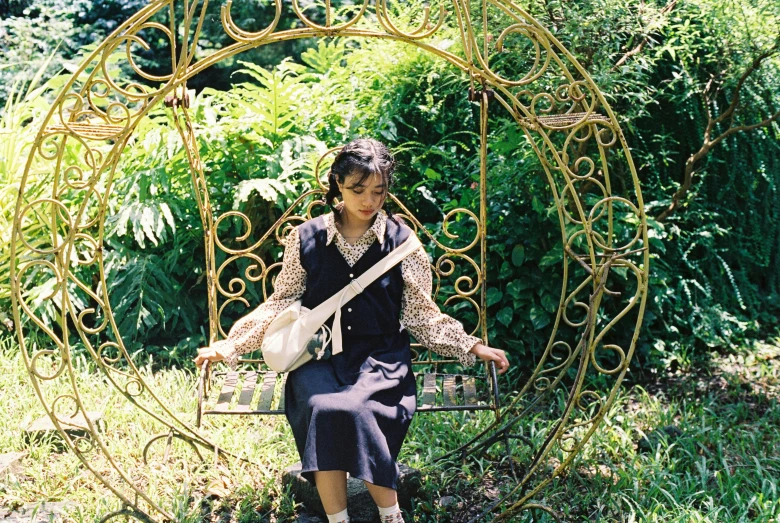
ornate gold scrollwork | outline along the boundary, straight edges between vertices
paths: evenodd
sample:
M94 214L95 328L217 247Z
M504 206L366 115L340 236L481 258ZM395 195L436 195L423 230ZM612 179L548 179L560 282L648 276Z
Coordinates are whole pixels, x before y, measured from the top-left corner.
M452 64L469 77L473 102L480 104L481 134L487 138L487 103L503 106L533 147L552 194L551 218L557 218L561 229L561 284L558 306L543 353L519 393L504 406L497 420L519 417L549 405L547 439L532 448L533 458L509 496L515 501L499 519L511 518L520 511L541 510L558 519L554 510L532 501L550 481L561 473L587 441L610 406L630 362L637 336L625 347L607 338L614 324L635 310L637 334L645 307L649 265L646 221L636 171L615 114L586 71L550 32L510 0L482 0L481 34L472 1L440 2L435 22L427 5L417 26L407 31L393 20L390 0L376 0L374 10L368 10L368 0L348 6L350 13L336 21L331 0L324 1L324 26L302 12L298 1L274 0L275 13L258 32L238 28L231 16L232 0L220 8L222 28L235 43L194 60L208 1L184 2L185 10L174 10L176 0L153 0L111 34L82 64L60 92L33 145L19 191L12 238L11 279L14 316L29 377L45 409L55 419L65 421L64 413L86 413L88 405L76 385L69 334L75 332L105 378L106 391L165 428L150 437L138 460L154 465L149 449L156 443L180 440L195 448L213 449L217 457L233 456L179 415L145 381L118 332L107 290L102 249L108 197L100 189L111 186L120 155L137 126L155 105L167 99L191 165L194 196L204 227L211 340L225 335L220 317L229 303L254 306L247 294L251 285L260 285L265 300L267 283L281 262L267 258L267 244L278 254L291 228L323 210L319 197L327 188L319 172L327 156L339 148L330 149L316 162L316 186L298 197L268 231L257 231L249 217L237 211L214 217L194 128L189 116L186 83L190 78L219 61L263 45L298 38L335 36L391 39L413 45ZM426 229L395 194L389 200L433 253L434 293L444 307L469 302L468 313L479 319L474 332L488 344L486 300L488 242L487 197L489 183L486 159L488 145L484 139L480 151L480 209L452 209L442 217L440 235ZM63 438L82 461L121 501L125 507L102 517L105 522L125 516L146 522L173 518L168 502L154 499L145 482L127 471L112 453L111 434L98 432L89 421L89 437ZM171 71L155 75L141 69L134 50L151 48L141 32L158 35L171 50ZM122 53L133 71L156 86L118 82L109 67L113 54ZM57 312L54 321L42 317L30 300L33 273L49 279L49 289L35 298ZM54 174L50 194L33 194L29 180L31 168ZM633 194L613 195L612 174L617 163L631 178ZM633 275L630 297L607 287L612 269ZM430 42L447 29L460 35L458 51L441 49ZM611 380L611 391L599 393L583 389L586 377L595 373ZM303 27L279 31L282 9L292 9ZM503 70L497 57L508 52L520 53L518 70ZM552 453L567 455L549 472L540 467ZM615 220L635 225L624 239L616 234ZM240 220L240 233L229 239L222 231L233 220ZM461 238L452 230L465 218L469 237ZM609 300L613 318L604 318L603 300ZM486 9L500 14L489 27ZM93 273L97 286L80 279ZM42 229L48 241L35 243Z

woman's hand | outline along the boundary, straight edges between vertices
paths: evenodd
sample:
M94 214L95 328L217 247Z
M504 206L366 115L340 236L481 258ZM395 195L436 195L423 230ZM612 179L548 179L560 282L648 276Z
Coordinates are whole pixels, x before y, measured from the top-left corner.
M495 361L500 370L498 370L498 375L505 373L508 369L510 365L504 351L500 349L490 347L480 343L476 343L469 352L474 354L483 361Z
M213 363L219 361L223 361L225 357L218 349L210 347L203 347L198 349L198 356L194 360L195 364L199 369L203 362L207 360Z

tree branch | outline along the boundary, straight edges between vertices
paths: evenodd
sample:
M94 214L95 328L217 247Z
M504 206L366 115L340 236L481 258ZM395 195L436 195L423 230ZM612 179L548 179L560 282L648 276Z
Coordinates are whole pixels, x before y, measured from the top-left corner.
M726 110L717 117L713 118L710 111L711 100L715 98L721 92L721 88L717 88L711 99L708 93L711 88L714 78L710 79L702 93L707 111L708 120L700 149L690 156L685 163L683 175L683 183L673 196L671 204L655 218L660 223L667 218L679 207L679 203L691 188L693 175L697 163L709 154L711 150L726 138L740 132L748 132L763 127L767 127L776 121L780 121L780 110L759 122L752 124L733 126L734 117L739 107L741 91L751 74L758 70L764 61L780 52L780 41L775 46L757 55L751 63L741 75L737 82L732 100ZM729 119L728 129L723 132L713 139L712 132L716 125Z
M758 55L740 77L735 88L735 92L732 100L727 109L719 117L714 120L715 124L723 122L727 118L731 117L734 113L739 103L742 89L749 76L760 67L764 60L778 53L778 47L775 46Z
M780 110L758 123L733 127L730 128L712 141L710 147L713 147L721 141L729 136L738 132L749 131L759 128L768 126L775 121L780 122Z

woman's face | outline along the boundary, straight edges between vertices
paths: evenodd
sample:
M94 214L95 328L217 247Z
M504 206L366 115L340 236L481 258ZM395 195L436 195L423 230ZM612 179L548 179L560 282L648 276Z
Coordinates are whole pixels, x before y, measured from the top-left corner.
M341 198L344 204L342 211L348 213L348 221L355 223L371 221L382 206L386 197L386 187L382 176L377 174L369 177L359 185L353 187L360 179L359 175L352 174L347 176L344 184L338 183L341 193Z

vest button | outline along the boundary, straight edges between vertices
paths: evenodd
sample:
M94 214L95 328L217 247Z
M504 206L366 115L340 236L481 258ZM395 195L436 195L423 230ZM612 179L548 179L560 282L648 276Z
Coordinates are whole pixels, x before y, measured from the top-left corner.
M348 308L348 312L352 312L352 308Z
M347 330L351 330L351 326L346 327L349 329Z
M350 273L349 276L351 278L355 277L353 276L355 275Z

